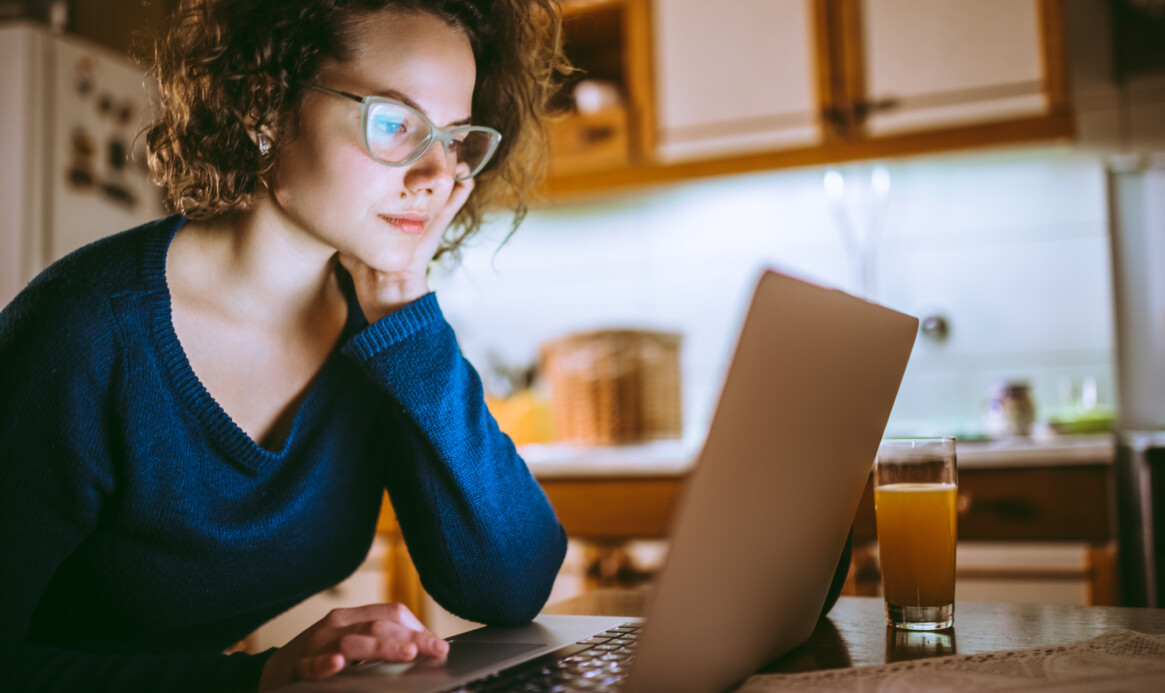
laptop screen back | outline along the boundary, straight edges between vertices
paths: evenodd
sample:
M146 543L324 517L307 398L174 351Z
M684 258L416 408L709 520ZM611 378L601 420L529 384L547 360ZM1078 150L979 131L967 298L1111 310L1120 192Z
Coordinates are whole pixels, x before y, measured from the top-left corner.
M914 343L918 320L855 297L767 271L757 285L709 432L674 521L669 555L647 613L647 621L626 691L631 693L661 691L676 693L725 690L807 638L817 621Z

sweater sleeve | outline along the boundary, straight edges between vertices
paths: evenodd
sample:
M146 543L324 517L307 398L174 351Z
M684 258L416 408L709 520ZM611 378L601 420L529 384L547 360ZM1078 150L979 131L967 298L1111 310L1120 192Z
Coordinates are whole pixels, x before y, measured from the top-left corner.
M59 568L96 527L103 503L115 490L114 454L109 432L118 407L113 400L119 365L116 328L108 300L62 280L36 281L0 313L0 691L206 691L256 687L265 656L217 654L173 655L142 653L102 654L46 646L29 641L37 605Z
M343 349L389 395L394 455L387 462L388 491L407 545L425 588L441 606L464 619L491 624L518 624L530 621L545 603L566 551L566 536L550 504L513 445L486 408L480 378L461 354L453 331L444 318L432 292L362 330Z

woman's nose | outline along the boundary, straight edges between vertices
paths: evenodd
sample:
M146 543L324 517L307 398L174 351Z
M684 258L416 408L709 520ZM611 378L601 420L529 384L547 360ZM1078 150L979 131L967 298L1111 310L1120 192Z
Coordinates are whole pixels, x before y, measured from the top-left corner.
M409 166L405 179L406 187L414 194L426 193L430 195L451 190L453 183L453 169L444 145L438 141L433 143L419 159Z

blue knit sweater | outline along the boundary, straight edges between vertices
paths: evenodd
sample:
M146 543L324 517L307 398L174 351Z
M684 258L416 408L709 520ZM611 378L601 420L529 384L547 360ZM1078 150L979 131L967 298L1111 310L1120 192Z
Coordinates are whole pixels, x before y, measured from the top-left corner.
M543 493L485 407L479 377L465 361L432 293L368 326L348 286L350 314L341 342L312 383L282 450L268 451L251 440L218 405L196 378L175 335L164 271L167 248L182 219L172 217L116 235L82 249L49 267L0 313L0 691L216 691L254 688L267 655L220 654L267 620L352 573L370 548L385 487L389 492L409 549L428 593L454 614L485 623L514 624L530 620L543 605L565 552L565 535Z

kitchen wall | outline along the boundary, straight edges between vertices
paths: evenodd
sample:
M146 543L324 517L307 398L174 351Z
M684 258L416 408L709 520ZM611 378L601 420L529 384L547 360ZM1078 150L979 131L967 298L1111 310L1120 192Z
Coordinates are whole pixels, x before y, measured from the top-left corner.
M889 434L981 434L991 386L1003 378L1031 382L1040 419L1070 405L1087 380L1096 384L1098 405L1115 401L1111 282L1103 167L1098 157L1043 147L840 167L826 180L826 169L808 169L708 180L642 193L535 210L508 243L497 249L509 226L502 220L491 225L464 255L460 268L443 267L434 286L468 358L487 375L493 363L516 365L535 361L540 342L571 331L616 326L646 326L683 332L685 437L695 444L705 431L752 285L763 267L770 266L857 293L918 316L943 315L950 325L946 341L919 339L890 422ZM863 246L874 268L864 276L858 271Z

